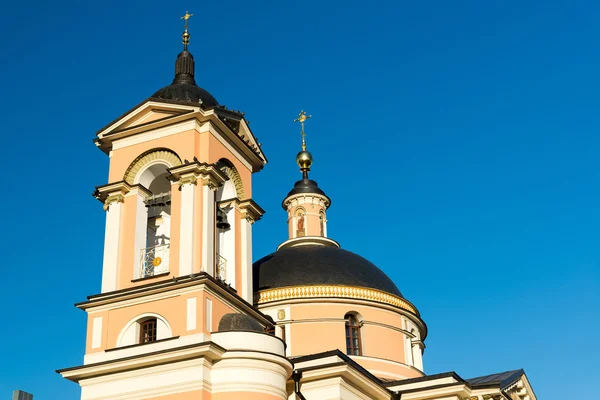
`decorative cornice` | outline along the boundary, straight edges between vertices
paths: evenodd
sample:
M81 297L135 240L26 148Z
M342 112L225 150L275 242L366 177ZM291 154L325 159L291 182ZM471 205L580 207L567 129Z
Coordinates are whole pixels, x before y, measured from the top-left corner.
M252 224L257 221L261 219L265 212L253 199L248 199L240 202L239 207L246 220Z
M202 184L207 186L214 191L224 183L229 178L214 164L202 163L196 160L185 164L168 169L171 176L168 178L175 182L178 182L180 189L183 185L190 184L195 184L199 179Z
M218 203L220 207L225 208L232 207L239 211L246 220L252 224L260 219L265 212L254 200L250 199L245 200L241 200L238 198L233 198L219 201Z
M295 299L318 298L348 298L379 302L401 308L414 314L419 316L419 313L415 307L407 301L400 297L375 289L360 287L356 287L337 285L309 285L305 286L300 286L288 287L259 291L257 295L257 305L278 301Z
M293 206L308 204L317 204L327 209L330 205L330 199L325 195L314 193L299 193L288 196L283 200L282 205L285 210L289 210ZM312 201L317 199L317 202Z
M102 203L105 211L109 208L111 204L124 201L124 196L132 190L135 187L131 185L124 181L120 181L112 183L105 185L96 187L93 196Z

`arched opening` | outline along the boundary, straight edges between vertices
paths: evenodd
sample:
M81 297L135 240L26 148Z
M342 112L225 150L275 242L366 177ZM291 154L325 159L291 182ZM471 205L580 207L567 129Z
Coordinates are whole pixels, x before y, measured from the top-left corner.
M361 324L356 314L354 313L347 313L344 318L345 320L346 346L346 353L349 355L353 355L358 356L362 355L361 337L360 332Z
M143 242L144 246L139 249L141 267L139 271L138 277L146 277L164 273L169 271L169 256L171 229L171 183L168 179L169 174L167 170L169 166L161 161L157 161L148 165L136 176L135 183L139 183L150 191L151 195L144 200L145 211L140 210L136 224L136 236L145 235Z
M232 204L226 201L236 198L237 194L234 182L230 178L222 186L218 188L215 195L216 209L216 248L215 277L229 283L235 287L235 244L236 226L235 209Z

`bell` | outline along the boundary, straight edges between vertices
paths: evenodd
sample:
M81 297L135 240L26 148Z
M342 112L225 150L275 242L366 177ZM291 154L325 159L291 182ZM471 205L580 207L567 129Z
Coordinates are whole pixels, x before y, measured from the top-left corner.
M227 216L226 214L221 208L217 207L216 216L216 228L225 230L230 229L230 225L227 220Z

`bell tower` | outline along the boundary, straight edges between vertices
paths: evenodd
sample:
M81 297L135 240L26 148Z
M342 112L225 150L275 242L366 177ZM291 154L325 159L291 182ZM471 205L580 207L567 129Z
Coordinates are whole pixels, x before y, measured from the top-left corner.
M243 393L248 386L279 399L287 398L285 383L291 371L291 363L283 358L284 346L281 340L265 333L273 328L272 321L253 307L252 258L252 225L265 213L252 198L252 175L264 167L266 159L242 112L222 107L211 94L196 84L195 61L189 50L188 20L193 15L186 12L182 37L183 49L176 58L174 81L97 132L96 146L109 156L108 183L97 187L93 196L101 202L106 215L104 253L100 292L75 305L89 314L84 365L59 371L63 376L80 384L83 399L250 398ZM238 347L243 340L250 340L249 349L258 352L251 357L269 372L263 382L248 378L245 364L226 350ZM232 335L239 326L262 337L253 345L251 333ZM273 386L273 379L281 384Z
M102 283L103 293L141 285L153 281L204 272L225 282L247 301L251 301L251 226L264 212L252 199L252 173L261 170L266 161L242 113L220 106L214 97L196 85L194 74L194 58L188 50L190 35L186 27L183 36L184 49L176 58L175 77L172 84L160 90L144 103L98 132L96 145L110 157L109 183L96 188L95 197L102 202L107 215Z

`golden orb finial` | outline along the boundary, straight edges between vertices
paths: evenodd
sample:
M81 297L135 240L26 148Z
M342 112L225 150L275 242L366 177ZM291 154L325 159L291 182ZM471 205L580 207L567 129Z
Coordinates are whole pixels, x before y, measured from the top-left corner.
M184 50L187 50L187 47L189 43L190 35L188 31L188 22L189 18L193 16L193 14L190 14L187 10L185 14L185 15L180 18L184 20L185 20L184 29L182 36L183 41L182 42L184 45Z
M303 173L304 178L307 179L308 177L308 172L312 164L313 158L310 152L306 151L306 144L305 135L304 124L306 120L313 116L307 115L305 111L301 110L299 114L297 119L294 120L294 122L300 122L301 126L302 144L302 151L299 152L296 157L296 161L300 168Z

